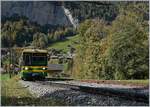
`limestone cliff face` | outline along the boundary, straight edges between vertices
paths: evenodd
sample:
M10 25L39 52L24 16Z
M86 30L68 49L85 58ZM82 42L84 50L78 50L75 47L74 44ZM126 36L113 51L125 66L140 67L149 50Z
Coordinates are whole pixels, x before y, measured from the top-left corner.
M18 14L19 16L23 16L27 17L30 21L35 22L36 22L41 25L49 24L53 25L70 26L71 24L70 20L68 18L65 13L63 8L61 7L63 6L59 6L55 4L54 3L49 1L50 2L44 1L43 2L37 1L30 1L26 2L28 1L20 2L22 1L18 2L20 1L16 2L15 1L7 2L9 1L4 1L2 2L1 3L1 16L4 17L2 16L8 17L12 16L14 14Z

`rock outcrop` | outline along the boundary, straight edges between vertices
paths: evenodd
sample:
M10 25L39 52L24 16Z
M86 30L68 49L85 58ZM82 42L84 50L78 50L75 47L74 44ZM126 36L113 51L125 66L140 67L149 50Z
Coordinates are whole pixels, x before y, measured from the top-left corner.
M64 9L61 5L57 5L53 2L49 1L42 1L44 2L38 1L7 1L2 1L1 4L1 14L2 18L5 17L9 17L15 14L19 15L20 16L24 16L28 18L31 22L36 22L41 25L49 24L52 25L70 26L72 25L72 24L66 15L64 11Z

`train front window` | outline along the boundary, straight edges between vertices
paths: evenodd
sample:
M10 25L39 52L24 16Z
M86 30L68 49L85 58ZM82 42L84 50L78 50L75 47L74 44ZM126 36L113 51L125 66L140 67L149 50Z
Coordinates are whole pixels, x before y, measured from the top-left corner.
M46 66L47 64L47 54L43 53L34 53L32 57L32 65L37 66Z
M24 53L23 56L23 65L29 66L32 65L32 59L31 61L32 54L30 53Z
M32 58L32 65L39 66L46 66L47 64L47 57L45 56L39 56L41 57L37 56L39 57L35 56L33 57Z
M23 65L26 66L46 66L47 64L47 54L45 53L24 53L23 56Z

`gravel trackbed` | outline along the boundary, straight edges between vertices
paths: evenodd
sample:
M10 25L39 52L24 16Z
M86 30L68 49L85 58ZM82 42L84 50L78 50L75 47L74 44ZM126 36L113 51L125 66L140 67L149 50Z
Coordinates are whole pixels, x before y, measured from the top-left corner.
M84 92L83 92L76 90L71 90L71 89L67 87L63 87L53 86L45 84L41 84L40 82L26 81L19 80L21 81L19 81L23 87L27 87L27 89L34 95L32 96L39 97L47 97L63 101L63 103L64 101L67 107L67 105L70 106L146 106L150 105L148 103L135 101L133 98L133 100L129 99L121 98L117 96L102 95L92 94Z

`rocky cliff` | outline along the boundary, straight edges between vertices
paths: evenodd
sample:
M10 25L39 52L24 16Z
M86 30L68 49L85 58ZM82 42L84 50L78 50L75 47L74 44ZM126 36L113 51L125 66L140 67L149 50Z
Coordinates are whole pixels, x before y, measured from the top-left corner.
M37 1L28 1L23 2L17 1L5 1L1 2L1 14L2 18L5 17L9 17L15 14L18 14L19 16L23 16L27 17L30 21L35 22L36 22L41 25L49 24L51 25L55 25L68 26L72 25L72 24L65 13L64 10L61 5L57 5L53 2L48 1L50 2L44 1L43 2Z

